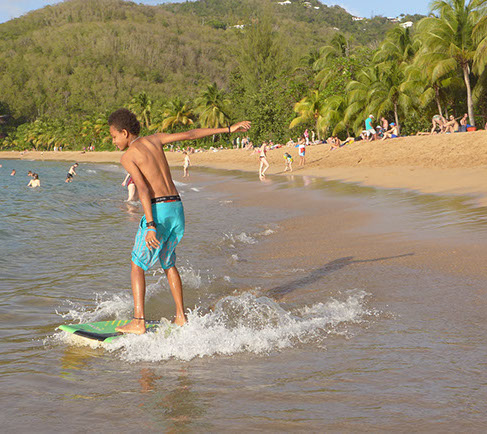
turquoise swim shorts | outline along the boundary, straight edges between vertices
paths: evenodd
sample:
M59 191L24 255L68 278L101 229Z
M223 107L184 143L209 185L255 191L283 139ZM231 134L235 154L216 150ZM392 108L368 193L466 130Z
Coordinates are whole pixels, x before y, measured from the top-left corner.
M168 269L174 266L176 261L176 255L175 250L184 235L185 225L184 209L181 200L169 202L153 203L152 206L153 219L156 225L156 237L161 245L156 249L149 250L146 244L145 238L147 233L146 219L145 214L141 219L132 252L132 262L146 271L154 265L158 259L163 269Z

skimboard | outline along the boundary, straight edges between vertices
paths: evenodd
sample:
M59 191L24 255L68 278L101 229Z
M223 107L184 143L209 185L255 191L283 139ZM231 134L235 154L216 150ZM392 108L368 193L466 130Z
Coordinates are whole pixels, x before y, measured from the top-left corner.
M125 334L116 331L114 328L128 324L131 320L114 320L112 321L106 321L81 324L60 325L59 329L72 334L88 339L108 343ZM166 319L164 318L159 321L146 321L146 328L147 332L163 332L166 338L176 326Z

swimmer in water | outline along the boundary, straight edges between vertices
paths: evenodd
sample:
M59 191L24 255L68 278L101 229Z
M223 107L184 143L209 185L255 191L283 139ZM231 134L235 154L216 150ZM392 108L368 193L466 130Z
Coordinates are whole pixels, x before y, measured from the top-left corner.
M126 186L128 190L128 193L127 202L134 202L138 201L138 198L136 186L131 177L129 173L127 175L122 183L122 186Z
M28 185L28 187L34 188L39 187L40 187L40 181L37 173L33 173L32 177L34 178L32 179L31 179Z

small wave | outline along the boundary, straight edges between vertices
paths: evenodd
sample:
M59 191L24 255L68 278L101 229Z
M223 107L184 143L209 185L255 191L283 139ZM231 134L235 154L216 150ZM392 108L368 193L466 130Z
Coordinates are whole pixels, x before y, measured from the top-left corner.
M92 174L96 174L97 172L96 170L90 169L86 169L86 172Z
M173 181L175 185L175 186L180 187L187 185L188 184L178 181Z
M196 192L200 192L200 190L198 188L192 187L191 190Z
M125 336L106 346L106 349L113 352L127 362L137 362L142 361L157 362L174 358L187 361L197 357L204 357L220 355L231 355L246 352L262 354L324 339L331 334L344 334L339 326L365 322L374 311L367 309L364 300L367 294L363 291L351 291L343 301L332 299L325 303L320 303L291 312L286 310L276 302L266 297L257 297L250 293L246 293L236 296L228 296L220 300L213 311L205 314L197 309L188 315L188 324L176 330L167 337L161 334L152 333L141 336Z
M249 235L244 232L243 232L238 235L230 234L225 234L223 235L224 239L222 240L231 242L231 247L236 247L233 245L237 242L238 242L246 244L255 244L257 241L253 237Z

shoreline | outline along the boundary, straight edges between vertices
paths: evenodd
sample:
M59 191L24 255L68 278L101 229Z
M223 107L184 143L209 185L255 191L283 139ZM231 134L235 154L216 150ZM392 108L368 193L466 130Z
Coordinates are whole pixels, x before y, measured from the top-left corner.
M477 206L487 206L487 131L443 135L403 137L384 141L365 142L359 141L340 149L329 151L329 145L313 145L307 148L306 164L304 168L298 166L297 148L285 147L268 151L269 169L267 175L291 176L290 172L284 172L284 153L289 152L294 158L292 175L309 176L386 189L404 189L426 194L455 195L469 196ZM258 154L240 149L226 149L217 151L198 152L190 156L192 166L196 167L253 172L257 175L259 163ZM11 159L45 161L59 161L105 163L120 163L120 158L123 153L118 151L86 152L77 151L47 152L27 152L21 156L19 151L1 151L0 159ZM182 167L183 155L179 152L166 152L168 163L173 168Z

